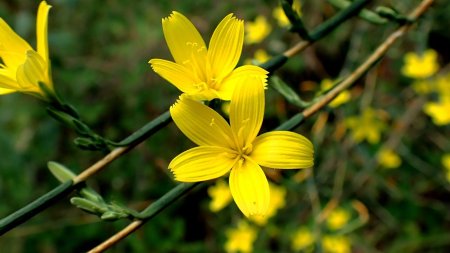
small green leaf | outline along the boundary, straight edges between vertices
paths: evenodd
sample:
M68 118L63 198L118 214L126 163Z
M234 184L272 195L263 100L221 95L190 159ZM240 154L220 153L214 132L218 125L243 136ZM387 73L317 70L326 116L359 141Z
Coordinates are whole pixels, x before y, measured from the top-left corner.
M65 181L71 180L76 177L76 174L74 173L69 169L63 165L53 161L49 161L47 165L51 173L62 183L67 182Z
M270 79L271 85L269 86L273 88L276 90L282 95L285 97L288 102L292 104L302 108L308 106L308 103L304 102L292 88L277 76L272 76Z

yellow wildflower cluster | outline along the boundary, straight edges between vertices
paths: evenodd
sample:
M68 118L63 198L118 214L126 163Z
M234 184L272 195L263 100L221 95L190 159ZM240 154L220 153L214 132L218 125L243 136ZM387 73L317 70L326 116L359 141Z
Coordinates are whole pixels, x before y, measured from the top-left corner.
M257 236L257 232L255 228L251 227L248 223L242 220L238 223L238 227L234 229L228 229L226 232L227 240L225 244L225 250L230 253L234 252L249 253L253 251L253 244Z
M413 52L407 53L404 58L405 63L402 69L402 72L405 76L416 79L422 79L427 78L435 74L439 68L439 65L437 61L437 53L431 49L426 49L423 53L419 55Z
M264 63L270 59L270 57L266 51L262 49L257 49L254 54L253 59L248 59L244 62L247 64L260 64Z
M257 16L254 22L248 22L245 27L245 29L247 33L245 37L245 43L250 44L254 44L259 43L267 37L270 33L272 28L271 27L266 18L266 17L265 17L261 15Z
M315 238L311 230L307 227L300 227L300 228L296 230L291 239L291 247L293 251L297 251L304 250L307 248L312 246L315 241Z
M345 123L347 127L351 130L351 135L354 140L359 143L366 139L369 143L374 144L379 143L381 136L381 132L386 129L386 125L381 119L381 112L374 109L368 107L363 110L362 115L350 117L346 119Z
M327 227L331 230L338 230L342 228L347 224L350 219L350 213L346 210L342 208L334 208L328 216L326 221Z
M382 149L378 152L377 159L378 163L384 168L388 169L392 169L397 168L401 165L402 161L400 157L391 149Z
M264 116L265 101L264 88L266 84L267 71L257 66L247 65L235 69L241 53L244 35L243 22L230 14L221 21L213 33L208 49L202 38L191 22L184 16L176 11L162 21L165 38L175 62L159 59L149 60L153 70L184 92L170 110L173 121L184 134L198 146L181 153L172 160L168 167L173 173L176 180L184 182L196 182L219 178L229 173L229 186L232 197L245 216L267 215L271 201L269 184L261 167L284 169L309 168L313 167L313 147L311 142L300 134L287 131L274 131L258 135ZM230 100L229 123L218 113L204 104L199 100L210 100L216 98ZM218 210L224 206L224 201L211 204L211 209ZM223 187L211 190L210 195L224 194Z
M0 57L3 61L0 64L0 95L16 92L20 92L32 95L44 100L48 100L48 92L53 92L53 85L51 75L48 47L47 31L48 13L51 7L46 1L42 1L39 6L37 16L36 26L37 42L37 50L35 50L24 40L12 30L4 20L0 17ZM47 92L42 90L41 85L45 85Z
M351 243L349 238L345 236L341 235L327 235L322 238L322 244L323 252L326 253L350 253L351 251Z

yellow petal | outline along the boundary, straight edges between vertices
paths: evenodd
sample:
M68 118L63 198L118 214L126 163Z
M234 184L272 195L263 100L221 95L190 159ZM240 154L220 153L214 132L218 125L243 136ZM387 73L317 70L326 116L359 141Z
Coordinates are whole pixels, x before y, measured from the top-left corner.
M194 26L185 16L180 13L173 11L169 17L163 19L162 22L163 30L166 42L172 55L174 59L177 63L182 64L191 59L193 49L199 50L203 55L203 57L206 57L206 46L203 39L197 30Z
M4 20L0 17L0 56L5 65L9 68L17 69L18 66L24 62L26 57L25 55L28 50L32 50L29 44L14 32Z
M229 125L219 114L212 109L198 102L185 97L186 96L181 96L179 100L170 108L171 115L175 123L182 132L191 140L198 145L213 146L218 146L226 148L234 149L235 145L233 141L232 133Z
M243 44L244 32L244 26L243 21L238 19L231 14L229 14L219 23L212 36L209 45L208 54L208 58L211 65L211 69L214 78L221 79L230 73L234 69L238 62L241 54Z
M198 82L193 75L191 71L182 65L169 61L161 59L153 59L148 62L152 65L151 66L155 73L156 73L168 81L179 89L183 92L188 93L195 93L198 89L194 86Z
M239 147L244 148L251 144L258 133L261 127L264 115L265 98L264 95L264 84L260 77L249 76L241 79L241 81L237 84L232 96L230 107L230 122L231 128L235 136L236 136Z
M198 182L217 178L225 174L230 171L236 161L237 154L233 154L234 151L220 147L204 146L200 146L188 150L182 153L173 159L169 165L169 168L173 173L176 180L184 182Z
M250 159L242 159L233 166L229 179L230 189L234 200L239 208L247 217L253 215L265 215L268 209L270 197L268 181L260 166Z
M17 81L20 87L20 91L25 92L38 93L42 93L38 85L39 82L48 83L44 75L46 67L46 64L40 55L35 51L31 50L27 52L27 58L24 64L20 66L17 71Z
M48 43L48 34L47 30L48 24L48 13L51 7L51 6L46 3L46 1L42 1L39 6L38 10L36 27L37 39L37 51L43 58L47 63L49 62Z
M309 168L313 166L314 160L314 152L312 143L306 138L299 134L287 131L272 131L258 136L253 143L253 150L250 156L256 162L260 165L265 167L282 169Z
M15 79L15 73L12 74L14 74L12 78L11 75L11 73L5 69L1 69L0 67L0 89L4 90L0 94L5 94L10 93L15 91L13 90L16 90L20 88L18 84ZM12 90L9 93L8 91L8 90Z
M223 100L231 100L232 95L234 90L236 86L241 80L247 76L253 76L260 77L263 81L265 85L267 77L268 71L260 67L253 65L245 65L239 67L232 71L230 75L225 78L218 89L219 93L219 98Z
M15 90L0 88L0 95L3 95L15 92ZM0 78L0 83L1 81L1 76Z

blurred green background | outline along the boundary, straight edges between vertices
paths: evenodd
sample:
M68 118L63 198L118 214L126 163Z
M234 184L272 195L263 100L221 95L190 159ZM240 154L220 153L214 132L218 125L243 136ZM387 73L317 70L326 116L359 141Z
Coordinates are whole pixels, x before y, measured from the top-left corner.
M329 108L308 120L297 131L313 141L316 155L313 175L305 178L293 171L271 173L271 180L286 188L285 205L265 226L250 225L258 231L253 247L254 252L291 252L293 236L300 226L314 231L316 244L305 247L306 252L320 250L320 240L330 232L320 217L332 199L350 215L352 221L358 221L366 208L369 219L345 234L353 252L450 252L449 182L441 160L443 155L450 152L449 125L437 126L421 109L406 119L411 123L399 132L395 130L416 102L435 101L436 94L419 95L412 88L414 80L401 74L405 53L413 51L418 53L429 47L438 53L439 72L429 79L448 75L450 58L450 7L446 0L440 0L425 16L418 25L396 44L382 61L352 88L350 101L336 108ZM272 26L271 34L260 43L244 46L242 60L251 59L256 50L265 49L269 55L280 54L300 39L279 26L271 13L279 1L197 1L53 0L49 18L49 45L55 86L61 96L77 108L85 121L100 134L114 140L121 140L170 107L180 92L154 73L147 62L151 58L171 59L162 33L161 20L175 10L183 13L193 22L207 41L220 20L231 11L247 22L262 14ZM102 157L102 153L79 150L71 142L77 135L48 116L43 103L22 93L0 97L0 217L4 217L58 185L46 167L47 161L59 161L78 173ZM227 239L227 230L236 227L242 215L234 203L217 213L209 211L208 181L160 214L139 230L112 248L109 252L222 252ZM122 203L139 210L161 196L175 185L166 166L175 155L193 146L172 123L87 182L108 200ZM354 18L301 54L292 59L275 73L306 99L312 99L320 89L318 84L326 78L333 79L347 75L395 28L396 24L376 25ZM129 221L105 222L72 206L67 198L0 238L0 252L83 252L97 245L125 226ZM39 1L9 0L0 2L0 16L35 47L35 16ZM380 110L386 128L378 143L352 141L350 130L345 131L345 119L359 114L368 106ZM264 131L271 130L299 111L274 90L268 89ZM302 16L307 27L313 28L336 13L336 9L325 1L302 1ZM376 155L384 143L399 138L393 148L403 161L398 168L387 170L377 164ZM375 1L371 6L385 5L393 7L401 13L407 13L420 1L407 0L403 1ZM351 206L355 199L362 204L359 209Z

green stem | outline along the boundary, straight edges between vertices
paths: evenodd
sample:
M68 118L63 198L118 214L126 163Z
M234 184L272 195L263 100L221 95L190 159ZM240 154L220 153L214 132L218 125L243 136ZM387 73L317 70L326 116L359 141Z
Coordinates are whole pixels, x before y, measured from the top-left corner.
M116 143L120 146L132 146L136 145L149 137L164 127L172 121L172 119L168 110L153 120L149 122L138 130L133 133L123 140L118 143Z
M23 207L15 212L0 220L0 235L5 233L28 220L47 208L57 201L61 199L77 188L81 184L73 184L71 180L61 184L49 192L43 195L34 201ZM148 123L125 139L121 142L127 143L130 145L136 145L144 140L166 125L171 121L170 113L167 111Z
M69 180L62 184L61 184L49 192L24 207L4 218L0 222L0 235L2 235L13 228L21 224L31 218L67 195L75 188L71 180Z
M149 220L155 216L165 208L172 204L175 201L188 192L196 186L201 183L181 183L172 189L157 200L151 204L141 212L139 214L138 218L141 220Z
M314 42L320 39L332 31L338 26L345 21L351 17L358 14L371 0L358 0L353 2L348 7L329 19L324 22L311 33L310 34L310 42Z

